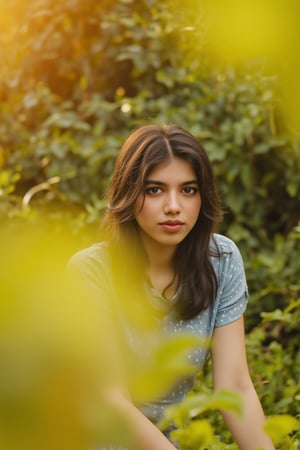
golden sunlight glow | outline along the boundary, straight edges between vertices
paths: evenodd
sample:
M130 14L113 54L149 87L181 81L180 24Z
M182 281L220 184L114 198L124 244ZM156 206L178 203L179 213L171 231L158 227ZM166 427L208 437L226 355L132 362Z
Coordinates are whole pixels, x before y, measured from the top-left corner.
M271 73L278 75L283 97L281 107L292 127L300 128L300 92L298 88L300 73L299 53L300 49L299 29L300 13L300 3L294 0L226 0L202 0L201 7L205 13L207 24L207 51L217 62L239 65L251 60L261 61L262 67L270 69Z
M209 41L218 57L226 61L234 60L236 61L256 57L265 57L278 60L292 42L292 15L296 12L289 9L289 2L285 2L281 0L268 0L264 1L256 0L231 0L225 1L211 0L207 5L210 25L209 30Z

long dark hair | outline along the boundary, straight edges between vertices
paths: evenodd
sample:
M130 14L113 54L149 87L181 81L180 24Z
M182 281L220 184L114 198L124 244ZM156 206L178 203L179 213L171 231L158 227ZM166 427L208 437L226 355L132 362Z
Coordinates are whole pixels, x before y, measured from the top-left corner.
M145 182L151 171L161 163L174 157L180 158L188 162L196 173L201 199L201 209L196 224L187 236L177 247L174 259L174 268L179 281L180 293L176 304L179 317L183 319L189 319L194 317L214 302L217 284L216 275L212 266L210 258L212 254L217 255L217 249L212 250L211 244L215 228L223 215L219 205L219 198L214 179L212 167L201 143L190 133L178 125L163 125L149 124L141 127L132 133L125 142L118 156L108 194L109 204L104 222L109 228L111 239L115 243L115 247L120 246L127 255L127 259L135 254L141 256L143 251L135 218L136 205L140 194L144 192ZM127 268L131 266L125 262Z

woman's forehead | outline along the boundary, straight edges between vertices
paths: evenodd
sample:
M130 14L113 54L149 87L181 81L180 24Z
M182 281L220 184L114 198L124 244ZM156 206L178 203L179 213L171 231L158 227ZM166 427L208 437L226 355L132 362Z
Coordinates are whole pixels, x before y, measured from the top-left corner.
M145 180L153 179L164 182L179 180L189 180L197 179L196 172L194 168L191 163L181 158L175 157L162 162L157 165L151 170Z

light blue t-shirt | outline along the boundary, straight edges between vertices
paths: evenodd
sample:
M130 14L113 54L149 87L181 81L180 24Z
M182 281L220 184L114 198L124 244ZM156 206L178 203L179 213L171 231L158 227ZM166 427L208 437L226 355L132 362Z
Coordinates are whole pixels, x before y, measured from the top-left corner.
M211 244L213 248L215 242L219 250L220 256L212 256L211 260L218 282L215 301L211 306L192 319L184 320L175 319L171 301L164 298L149 285L145 281L145 293L154 309L159 310L159 327L161 332L166 335L171 336L177 333L190 333L199 337L208 338L212 337L215 328L228 324L238 319L245 311L248 299L248 293L243 262L239 250L233 241L223 235L215 234ZM86 289L86 294L101 302L105 299L103 306L104 310L116 312L116 320L119 321L117 309L117 299L114 305L106 303L107 298L111 299L115 297L113 282L108 261L108 245L104 242L92 246L77 253L71 258L67 268L67 277L72 276L82 280ZM182 400L193 385L193 377L185 377L167 395L149 403L139 406L142 412L155 423L160 419L166 406L175 402ZM124 328L124 338L140 359L147 358L143 341L125 324L121 324ZM191 363L201 369L207 357L207 348L195 348L188 354L188 358ZM176 295L172 301L176 301Z

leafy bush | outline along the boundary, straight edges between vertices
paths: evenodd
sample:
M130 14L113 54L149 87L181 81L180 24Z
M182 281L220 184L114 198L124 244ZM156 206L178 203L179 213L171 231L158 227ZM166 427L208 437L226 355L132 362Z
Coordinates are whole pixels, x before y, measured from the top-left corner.
M289 130L279 108L281 99L280 79L262 66L262 61L251 61L237 69L219 64L208 55L205 31L205 12L191 0L185 2L146 0L81 1L35 0L29 3L15 0L2 7L0 38L3 60L0 76L0 216L14 231L27 222L37 231L42 216L48 220L56 234L68 230L76 239L76 246L83 246L96 236L99 220L106 206L105 193L117 153L125 138L137 126L150 122L175 122L187 128L203 142L213 164L225 208L225 218L219 229L237 242L243 254L251 296L247 315L249 361L257 388L268 415L283 414L299 415L299 357L297 340L299 331L299 224L300 153L298 136ZM217 414L210 414L215 430L223 429ZM282 448L295 448L300 436L295 434L293 442L282 444ZM205 371L202 378L210 385L209 376ZM216 442L211 448L220 448Z

